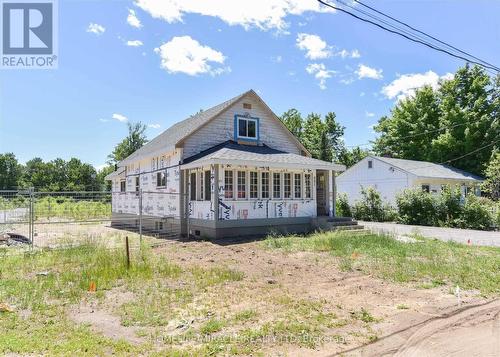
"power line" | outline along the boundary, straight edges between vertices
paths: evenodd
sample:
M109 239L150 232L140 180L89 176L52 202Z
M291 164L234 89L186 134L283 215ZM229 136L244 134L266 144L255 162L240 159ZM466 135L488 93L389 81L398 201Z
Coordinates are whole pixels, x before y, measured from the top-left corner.
M468 124L469 123L458 123L460 124L455 124L451 126L447 126L432 130L426 131L419 133L401 137L396 138L393 140L400 140L412 138L425 135L436 132L442 131L447 129L451 129L456 127L461 126ZM369 143L365 143L356 145L350 145L346 146L347 148L365 146L372 145L372 142L367 142Z
M495 67L498 71L499 68L490 63L483 60L450 44L440 40L437 38L408 24L393 17L368 5L367 5L362 2L358 0L352 0L359 4L377 13L390 19L411 29L412 30L424 35L442 44L459 52L463 54L471 57L483 63Z
M451 56L471 63L476 64L486 69L486 70L490 69L498 72L500 71L497 67L486 65L482 63L475 61L471 60L460 55L455 54L426 42L421 40L417 38L411 37L406 34L402 33L398 31L392 30L378 23L368 19L361 17L346 10L330 4L322 0L316 0L324 5L333 9L347 14L361 21L371 24L391 33L401 36L411 41L418 43L435 50L447 54Z

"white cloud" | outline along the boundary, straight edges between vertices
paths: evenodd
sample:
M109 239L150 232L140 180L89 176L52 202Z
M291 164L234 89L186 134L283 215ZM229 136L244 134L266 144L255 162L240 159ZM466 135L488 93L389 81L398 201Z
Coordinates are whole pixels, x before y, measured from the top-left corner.
M360 92L360 97L364 97L365 96L365 92Z
M356 49L355 49L351 51L344 49L343 49L340 51L335 53L336 56L339 56L344 59L347 58L360 58L361 56L360 52Z
M148 124L148 127L150 128L157 129L158 129L162 126L159 124Z
M271 61L275 63L281 63L283 59L281 55L277 55L279 56L273 56L271 57Z
M128 120L128 118L121 114L116 113L112 115L112 118L118 121L123 122L127 122Z
M326 80L332 77L336 72L332 70L328 70L323 63L312 63L312 64L307 65L306 70L309 74L314 75L317 80L319 80L319 86L322 90L326 89Z
M365 111L365 116L368 117L374 117L375 115L376 114L371 112Z
M361 56L360 52L358 51L360 50L355 49L351 51L351 55L350 53L351 58L360 58Z
M103 123L110 121L108 119L100 118L99 121Z
M303 33L299 33L296 40L296 44L299 49L306 51L306 57L313 60L318 59L323 59L331 56L331 47L317 35L307 34Z
M126 42L126 45L132 47L139 47L143 45L143 42L139 40L130 40Z
M416 89L420 88L426 85L430 85L434 89L438 88L440 80L446 80L452 78L454 74L448 73L442 76L440 76L431 70L425 73L415 73L402 75L398 78L382 88L382 92L387 98L392 99L396 98L400 100L413 95Z
M379 80L383 78L382 71L382 69L377 69L361 64L360 64L355 72L358 76L359 79L365 78L369 78Z
M101 25L94 23L90 23L86 31L90 33L92 33L98 35L98 36L103 34L104 33L106 29Z
M98 170L98 172L102 170L107 167L108 167L108 164L103 164L99 165L96 165L95 168L97 172Z
M131 9L129 9L129 13L127 19L127 23L131 26L137 28L141 28L142 26L141 22L137 16L135 10Z
M212 75L218 75L230 71L229 67L221 67L213 68L210 62L221 65L223 65L226 58L222 53L207 46L204 46L189 36L173 37L169 42L162 44L159 48L155 48L155 52L159 54L161 58L161 67L171 73L184 73L193 76L195 75L208 73Z
M333 12L333 10L322 6L318 1L314 0L220 0L215 1L187 0L135 0L135 4L155 18L162 19L170 23L182 21L184 15L189 13L215 17L220 19L230 25L239 25L247 29L254 27L264 30L274 29L284 32L290 26L284 19L289 15L300 15L306 12Z

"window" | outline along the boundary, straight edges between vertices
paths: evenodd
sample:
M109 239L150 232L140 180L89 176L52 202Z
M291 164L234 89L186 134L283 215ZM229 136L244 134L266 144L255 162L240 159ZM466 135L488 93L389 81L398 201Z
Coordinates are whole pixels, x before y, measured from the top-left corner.
M269 172L262 172L261 179L261 195L262 199L269 199Z
M430 186L428 185L422 185L422 190L427 193L431 192L430 191Z
M126 192L126 182L127 181L124 180L120 181L120 192Z
M311 192L311 174L306 174L304 175L305 187L305 198L310 198L312 197Z
M190 200L196 200L196 191L197 193L196 186L196 172L194 172L190 174Z
M165 187L166 185L166 178L165 171L160 171L162 172L157 172L157 187Z
M204 185L205 189L204 194L204 198L206 201L210 201L211 199L211 171L205 171L204 174Z
M279 199L281 196L281 177L280 173L273 173L273 198L275 198Z
M140 188L140 178L141 177L137 176L135 178L135 191L138 192L139 192Z
M303 175L299 174L294 174L294 198L301 198L302 196L302 192L301 176Z
M225 194L224 195L226 199L232 199L233 197L233 171L227 170L225 170L225 175L224 190Z
M250 190L249 194L250 198L258 198L258 176L257 172L250 172Z
M243 118L238 118L238 136L239 138L243 138L256 139L257 137L257 120L253 119Z
M246 172L244 171L238 171L237 174L237 198L241 199L245 199L246 197Z
M370 160L368 162L368 169L372 169L373 167L373 162L374 161Z
M284 198L291 198L291 174L289 173L285 173L284 176Z

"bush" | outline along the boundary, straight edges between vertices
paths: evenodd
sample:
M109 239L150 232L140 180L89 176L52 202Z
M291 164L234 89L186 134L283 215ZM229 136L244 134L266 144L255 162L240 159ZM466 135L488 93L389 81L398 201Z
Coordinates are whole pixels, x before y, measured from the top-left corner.
M379 193L374 188L368 187L370 188L362 188L361 191L362 199L356 202L352 208L352 215L355 219L369 221L377 221L379 222L395 220L398 214L388 205L383 203Z
M420 189L407 189L397 196L397 204L400 222L406 224L433 226L437 225L439 220L438 214L439 210L439 205L435 197L430 194L425 192Z
M439 196L432 196L436 201L435 205L436 205L437 212L436 212L439 225L447 227L453 227L456 225L454 221L455 217L459 217L462 209L462 199L460 189L459 187L453 188L447 185L446 185Z
M466 199L461 211L460 217L456 221L456 226L460 228L464 228L484 230L488 230L492 228L494 224L494 221L492 213L488 206L490 204L487 199L482 199L472 194L469 194Z
M336 212L337 216L344 217L352 217L352 214L350 206L348 200L347 196L344 192L344 194L340 194L336 202Z

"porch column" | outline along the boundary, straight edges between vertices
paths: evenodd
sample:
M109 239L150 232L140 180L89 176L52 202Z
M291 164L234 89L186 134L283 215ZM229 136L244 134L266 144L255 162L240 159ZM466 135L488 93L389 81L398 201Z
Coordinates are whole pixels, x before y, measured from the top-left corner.
M332 173L332 186L333 200L332 205L333 203L333 217L335 217L337 216L336 207L337 194L336 179L336 175L335 171L331 171Z
M211 165L211 205L213 212L215 221L219 220L219 185L220 185L219 181L220 173L219 174L220 165L218 164L213 164L215 165Z
M335 208L334 203L335 205L334 188L334 171L330 170L327 171L328 187L328 197L327 195L328 203L328 216L330 217L334 217L335 215Z

